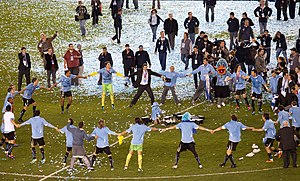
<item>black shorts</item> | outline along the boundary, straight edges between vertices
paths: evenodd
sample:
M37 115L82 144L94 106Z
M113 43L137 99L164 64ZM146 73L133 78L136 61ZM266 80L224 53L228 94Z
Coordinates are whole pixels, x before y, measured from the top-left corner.
M66 148L67 152L71 152L72 151L72 147L68 147Z
M31 98L32 99L29 99L23 98L23 104L24 106L28 106L36 102L35 101L35 100Z
M236 151L236 148L238 144L238 142L234 142L228 141L227 147L227 151L228 150Z
M33 147L37 145L38 144L40 146L44 146L45 144L43 137L42 138L38 138L38 139L31 138L31 146Z
M229 86L215 86L215 98L226 98L230 96L230 91Z
M14 133L16 132L13 131L8 133L3 133L3 134L8 141L14 140L15 138L15 134Z
M71 97L72 96L72 92L70 91L65 92L61 91L61 97L63 98L67 97Z
M274 144L275 139L267 138L266 142L265 143L265 147L269 147L269 148L273 147L273 142Z
M246 94L246 92L245 87L244 89L238 90L236 90L236 95L241 95Z
M188 150L192 152L192 153L196 153L195 147L195 143L194 142L188 143L186 143L180 142L178 147L177 152L180 152Z
M111 147L107 146L103 148L100 148L96 146L95 154L96 152L96 154L103 153L103 152L108 155L111 155L112 154L110 150L110 148Z
M251 97L254 98L258 99L262 99L262 94L257 94L254 92L253 92Z

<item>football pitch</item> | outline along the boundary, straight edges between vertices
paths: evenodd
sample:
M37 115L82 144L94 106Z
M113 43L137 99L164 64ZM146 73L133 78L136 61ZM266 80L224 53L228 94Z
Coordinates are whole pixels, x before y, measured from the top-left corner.
M90 172L78 165L74 166L77 170L73 174L69 174L66 166L61 165L65 152L65 136L53 129L45 128L44 138L46 143L45 149L46 161L45 165L40 163L41 155L37 149L37 163L31 164L31 152L30 145L31 129L29 125L16 129L17 137L16 141L19 146L14 148L13 153L16 158L12 160L6 157L3 151L0 155L0 179L5 180L172 180L288 180L300 180L299 168L293 168L283 169L283 160L275 157L273 163L266 163L267 157L262 140L264 132L242 131L242 140L237 147L237 151L233 153L237 168L232 169L229 162L224 168L218 166L224 159L228 138L228 134L225 130L212 134L198 130L194 137L196 146L203 168L199 169L191 151L181 153L177 170L172 169L177 148L180 141L180 130L173 130L162 133L152 132L146 134L143 149L143 173L137 173L137 154L133 154L128 170L123 170L131 139L130 135L125 139L123 144L119 145L116 136L109 136L115 171L110 170L108 158L103 154L98 155L94 171ZM22 46L26 46L33 62L32 77L38 77L45 86L46 74L42 69L42 65L36 45L40 32L45 31L49 36L58 29L59 39L54 41L54 46L58 59L62 62L62 57L69 42L83 41L79 34L79 25L74 22L73 12L76 7L76 1L17 1L3 0L0 4L4 10L0 20L1 24L0 39L0 97L4 100L10 83L17 84L17 69L18 63L17 54ZM78 88L73 89L73 102L69 113L60 114L59 99L60 95L58 87L53 93L42 90L35 91L34 98L38 104L37 109L41 110L41 116L55 126L61 128L67 125L67 119L72 117L76 125L81 121L85 121L85 130L90 134L100 118L106 120L106 124L112 131L121 132L134 123L134 118L145 116L145 110L150 108L150 100L145 93L133 108L129 108L129 104L135 92L120 91L115 97L115 110L111 109L109 97L106 98L106 106L104 111L101 110L100 98L101 89L96 89L95 93L89 93L89 87L83 88L85 84ZM160 108L165 111L165 116L184 111L188 111L192 114L205 116L203 127L214 129L221 126L230 120L230 114L236 114L241 122L250 127L260 128L264 125L260 114L252 115L244 105L239 110L235 110L235 103L233 99L229 99L225 106L218 110L215 104L211 105L202 99L195 105L191 105L191 97L185 96L182 100L182 106L176 106L171 98ZM108 36L113 34L105 34L105 27L100 27L99 30L91 30L86 40L92 43L92 36ZM15 100L14 117L18 117L23 105L21 97L17 96ZM104 0L104 15L102 23L110 22L110 13L108 9L108 2ZM88 155L94 152L95 141L85 142L85 148ZM261 151L251 158L244 156L252 151L252 144L257 144ZM155 99L159 102L162 90L159 86L154 89ZM32 116L31 106L23 117L25 121ZM270 105L266 100L263 105L263 111L270 112ZM100 48L103 44L98 42L89 46L99 48L95 52L100 53ZM150 2L141 9L147 14L151 7ZM194 91L192 81L189 80L190 93ZM89 83L89 86L97 87L97 82ZM115 51L124 49L114 45ZM179 89L177 93L181 95L186 94ZM158 128L166 128L161 125L154 125ZM276 120L277 116L272 115L271 119ZM108 31L113 31L112 24ZM85 47L86 52L91 47ZM89 7L89 0L85 4ZM133 10L128 13L134 14Z

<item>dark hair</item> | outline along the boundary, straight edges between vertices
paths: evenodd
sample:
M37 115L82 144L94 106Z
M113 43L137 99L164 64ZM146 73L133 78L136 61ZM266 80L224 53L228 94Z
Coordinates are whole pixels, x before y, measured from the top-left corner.
M238 64L237 64L234 69L234 72L237 72L238 67L242 65Z
M65 70L65 75L69 72L71 71L69 70Z
M11 92L12 88L10 86L7 91L10 92Z
M104 47L101 49L106 50L107 50L107 47Z
M264 32L270 32L268 30L264 30Z
M6 111L11 111L12 108L11 105L7 105L6 107Z
M100 119L98 123L99 125L100 130L101 129L105 127L105 121L101 119Z
M7 102L9 102L14 99L12 97L8 97Z
M232 116L231 114L231 118L233 121L237 121L237 116L233 114Z
M280 57L277 58L279 59L283 62L287 62L286 61L285 57L280 56Z
M271 70L271 75L272 73L276 73L276 72L273 68L273 70Z
M251 72L255 72L253 73L257 74L257 70L256 69L252 69Z
M79 122L78 126L79 128L83 128L84 124L84 122L80 121L82 122Z
M281 111L285 110L284 109L284 106L282 105L281 105L277 108Z
M234 12L230 12L230 15L234 16Z
M204 38L208 38L208 35L205 34L203 37Z
M291 105L292 103L292 106L297 106L297 102L296 101L292 101Z
M244 16L248 17L246 12L243 12L242 15L246 15Z
M208 61L208 58L204 57L203 60L204 62L204 60Z
M155 8L151 10L151 14L154 10L155 13L157 13L157 10Z
M266 51L262 48L259 48L258 51L258 53L262 51Z
M147 63L144 63L143 66L144 68L144 66L148 66Z
M186 32L184 32L184 35L188 36L186 37L189 38L189 34Z
M40 110L35 110L34 112L34 116L40 116Z
M192 48L197 48L198 50L198 46L196 45Z
M69 46L73 45L71 42L68 46L71 47Z
M130 47L130 45L128 44L126 44L125 47Z
M37 79L38 78L33 78L32 81L33 84Z
M106 66L108 65L106 64L111 64L109 63L111 62L107 61L103 64Z
M135 117L135 123L139 124L140 125L143 123L141 118L137 117L136 119Z
M67 119L70 120L70 125L73 125L74 122L72 118Z
M295 77L293 74L289 74L290 77L293 81Z
M288 70L284 70L282 71L283 75L282 73L283 77L288 74Z
M263 113L263 117L267 120L270 119L269 113Z
M25 50L23 49L27 50L25 49L27 48L23 47L22 46L21 50Z

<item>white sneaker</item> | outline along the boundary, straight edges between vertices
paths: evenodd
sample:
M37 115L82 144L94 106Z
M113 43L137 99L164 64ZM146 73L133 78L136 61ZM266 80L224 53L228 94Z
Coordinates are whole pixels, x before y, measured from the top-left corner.
M245 156L248 157L253 157L255 155L252 151L251 153L249 153Z
M138 168L138 172L142 172L144 171L140 168Z
M224 107L225 105L225 103L223 101L221 105Z
M200 164L199 167L201 169L204 167Z
M254 144L252 144L252 149L258 149L258 145Z
M125 165L124 170L127 170L129 168L126 166Z
M221 108L221 105L217 105L217 108Z
M42 159L41 162L41 164L44 164L46 161L46 159Z
M258 149L254 149L253 152L255 154L259 153L261 151L258 147Z
M179 103L176 105L181 106L181 103Z
M172 167L173 169L177 169L179 167L177 165L173 165Z
M29 163L33 164L38 161L36 160L38 159L34 159Z

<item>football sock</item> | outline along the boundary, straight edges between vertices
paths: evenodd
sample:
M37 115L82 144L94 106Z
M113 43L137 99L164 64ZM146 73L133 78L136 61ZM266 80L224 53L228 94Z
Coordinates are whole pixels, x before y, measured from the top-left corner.
M142 168L142 155L138 155L138 166L141 170Z
M131 154L128 154L126 160L125 166L128 167L130 160L132 156Z
M236 103L239 108L240 106L239 99L236 99Z
M36 159L36 151L35 147L32 147L32 153L33 159Z
M45 159L44 150L44 148L40 148L40 151L42 155L42 160Z

